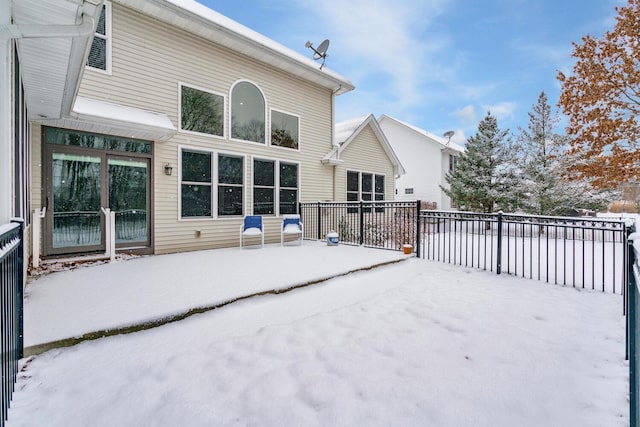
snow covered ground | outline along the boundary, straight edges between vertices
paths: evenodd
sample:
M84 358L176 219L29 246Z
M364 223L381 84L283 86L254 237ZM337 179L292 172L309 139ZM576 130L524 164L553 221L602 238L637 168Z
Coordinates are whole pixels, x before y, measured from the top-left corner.
M620 295L569 288L420 259L411 259L393 265L345 276L283 294L256 297L151 330L88 342L66 349L53 350L29 360L19 376L7 426L202 426L206 425L275 426L628 426L628 370L624 357L624 324ZM217 281L229 288L243 283L229 272L214 276L179 273L188 261L171 256L145 257L146 274L172 266L172 285L196 289ZM132 261L56 274L38 280L40 287L73 274L87 274L87 281L99 281L108 274L112 284L126 279L116 274ZM312 246L307 265L322 263ZM264 279L281 271L274 263ZM272 247L246 253L268 255ZM345 248L348 253L370 252L362 248ZM224 250L207 260L225 259ZM108 297L109 289L101 289L101 297ZM122 287L114 286L110 292L122 292ZM146 281L142 271L135 280ZM296 282L294 274L286 280Z
M307 241L302 247L286 245L267 245L264 250L259 248L211 250L145 257L60 272L34 280L25 289L25 347L83 335L95 331L120 328L182 314L194 308L213 306L259 292L284 289L362 268L406 258L402 253L396 251L369 249L343 245L329 247L321 242Z

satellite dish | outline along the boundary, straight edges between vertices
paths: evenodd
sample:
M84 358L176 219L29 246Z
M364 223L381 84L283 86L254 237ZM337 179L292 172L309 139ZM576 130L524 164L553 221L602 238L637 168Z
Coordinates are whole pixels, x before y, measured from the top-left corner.
M319 69L322 69L325 64L325 62L327 55L327 51L330 43L328 39L325 39L318 47L317 49L313 47L312 43L309 41L305 42L305 47L312 49L314 52L313 59L318 60L322 58L322 63Z
M451 138L454 134L455 132L451 130L447 131L442 135L447 138L448 138L446 145L449 145Z

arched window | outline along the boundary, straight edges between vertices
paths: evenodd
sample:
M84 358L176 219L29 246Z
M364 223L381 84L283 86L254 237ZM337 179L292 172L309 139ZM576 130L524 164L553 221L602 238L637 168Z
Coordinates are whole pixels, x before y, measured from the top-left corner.
M253 83L243 81L238 83L233 87L231 95L231 138L241 140L261 143L265 143L265 100L261 91Z

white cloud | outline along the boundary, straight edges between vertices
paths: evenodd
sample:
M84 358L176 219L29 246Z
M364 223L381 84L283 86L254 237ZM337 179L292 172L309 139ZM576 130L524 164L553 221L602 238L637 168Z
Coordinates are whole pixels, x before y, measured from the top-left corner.
M339 66L338 72L351 78L358 87L358 79L370 87L375 86L387 104L393 104L395 110L410 111L422 105L430 95L425 87L425 82L440 79L446 68L439 63L438 56L448 45L447 39L437 34L425 36L431 21L439 16L448 0L429 0L425 1L399 0L392 2L384 0L354 0L347 2L340 0L328 0L312 3L298 0L299 8L306 9L315 29L321 28L326 33L318 38L318 44L322 37L333 37L326 65L331 68Z
M483 105L482 108L498 118L498 120L503 120L508 118L512 116L517 106L515 102L503 102L498 104L490 105Z
M459 145L463 146L466 144L467 138L463 129L457 129L452 137L451 141Z
M466 123L474 123L477 121L475 109L474 105L468 105L464 107L453 112L451 115L458 117L461 120Z

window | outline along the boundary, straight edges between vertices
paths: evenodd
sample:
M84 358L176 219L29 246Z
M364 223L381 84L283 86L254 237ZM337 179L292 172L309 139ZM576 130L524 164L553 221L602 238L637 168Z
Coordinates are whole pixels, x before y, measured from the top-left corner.
M405 188L404 193L406 195L413 195L414 193L414 188L410 187L412 188Z
M384 175L380 175L362 172L348 171L347 174L347 201L363 201L367 202L374 201L383 201L385 198L385 179ZM358 210L354 208L349 208L347 212L355 212ZM370 212L370 208L364 211Z
M279 182L280 186L279 195L279 210L280 214L293 214L297 213L298 193L298 165L296 164L280 162L280 178Z
M348 171L347 174L347 201L359 201L360 199L359 192L360 186L360 178L358 172L354 172Z
M243 215L244 211L243 207L244 167L244 161L242 157L237 156L219 155L218 160L218 216Z
M254 214L272 215L277 214L293 214L297 213L298 198L298 165L293 163L271 160L254 159L254 169L253 210ZM275 195L278 194L278 202L276 202ZM278 211L276 212L275 207L277 203Z
M184 217L212 217L211 201L212 187L212 157L211 153L205 153L186 151L182 151L181 216Z
M384 184L385 177L382 175L375 175L374 188L374 199L377 201L381 201L385 199L385 182Z
M109 72L111 67L111 39L110 35L111 29L111 12L110 3L103 4L92 43L91 49L86 64L88 67Z
M211 218L216 211L218 216L241 216L244 212L244 158L240 156L217 154L217 165L214 165L213 159L216 158L213 153L186 150L182 150L181 155L181 218ZM217 210L214 209L213 190L217 183ZM214 173L214 166L217 173Z
M458 159L457 156L449 154L449 170L450 174L451 172L455 171Z
M224 130L224 97L220 95L186 86L180 85L180 126L181 130L189 131L213 135L222 137Z
M231 138L241 140L260 143L265 143L265 100L260 90L254 84L247 82L239 82L232 88L231 115Z
M254 171L253 210L254 214L271 215L275 213L275 161L260 160L254 159Z
M299 117L275 110L271 110L271 145L285 148L298 149L299 145Z

